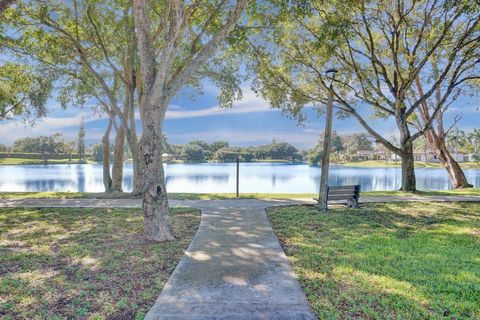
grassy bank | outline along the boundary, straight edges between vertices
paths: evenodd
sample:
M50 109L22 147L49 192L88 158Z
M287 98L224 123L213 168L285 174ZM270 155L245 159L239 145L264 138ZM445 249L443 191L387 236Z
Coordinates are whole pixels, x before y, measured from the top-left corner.
M143 217L137 210L71 209L0 209L0 316L5 319L142 319L147 310L151 307L196 232L201 217L197 210L188 208L174 208L172 222L177 241L159 244L146 241L142 235Z
M34 159L14 158L0 158L0 165L43 165L44 161L41 159ZM76 160L69 161L69 159L50 159L52 160L48 160L48 164L77 164L80 162L79 161L75 159ZM95 163L97 162L87 161L82 161L79 163L83 164L90 163Z
M268 215L314 311L320 319L480 319L480 271L478 267L480 252L480 203L397 203L364 205L362 209L336 208L324 214L309 206L270 208Z
M103 199L122 198L133 198L129 193L112 193L108 194L104 193L65 192L0 192L0 199L39 199L62 198L86 198L90 199L95 198ZM480 196L480 188L469 188L465 189L436 191L419 191L415 193L396 191L378 191L362 192L361 195L366 196L409 196L413 195L430 196ZM236 195L233 193L168 193L169 199L178 200L212 200L235 199ZM319 194L311 193L241 193L239 198L266 199L300 199L304 198L308 199L317 198Z
M335 163L338 165L353 167L400 167L401 165L400 161L395 162L391 161L387 162L378 160L368 160L370 161L347 162ZM419 161L415 161L415 168L443 168L443 166L439 163L425 162ZM480 169L480 162L467 162L459 164L464 169Z

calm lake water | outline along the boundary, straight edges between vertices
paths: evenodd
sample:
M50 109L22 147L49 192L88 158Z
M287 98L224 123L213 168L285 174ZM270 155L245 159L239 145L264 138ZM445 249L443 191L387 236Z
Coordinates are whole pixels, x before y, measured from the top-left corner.
M0 191L66 191L103 192L102 169L101 164L84 164L82 165L38 165L0 166ZM249 193L313 193L318 191L320 176L320 168L303 164L267 163L240 163L240 192ZM179 192L198 193L235 192L235 163L203 163L199 164L165 164L167 189L170 192ZM363 191L378 190L395 190L399 188L401 183L401 173L400 168L374 168L333 166L330 171L330 185L337 185L360 184ZM417 188L424 190L441 190L450 188L450 183L446 171L442 169L418 168L416 172L417 178ZM125 169L124 190L130 192L132 185L132 164L127 164ZM469 182L480 188L480 170L465 170Z

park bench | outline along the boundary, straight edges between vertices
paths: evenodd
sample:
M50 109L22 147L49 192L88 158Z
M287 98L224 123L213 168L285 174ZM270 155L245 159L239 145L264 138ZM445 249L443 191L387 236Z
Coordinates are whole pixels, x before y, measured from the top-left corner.
M327 186L327 201L341 201L345 200L348 207L353 208L359 208L360 185L350 185L346 186Z

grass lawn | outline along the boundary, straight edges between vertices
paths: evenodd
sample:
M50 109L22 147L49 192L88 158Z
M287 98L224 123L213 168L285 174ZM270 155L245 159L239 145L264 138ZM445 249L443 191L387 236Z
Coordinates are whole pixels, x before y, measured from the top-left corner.
M268 216L303 287L313 310L320 319L480 319L480 203L394 203L364 205L362 209L335 208L326 213L321 213L312 206L279 207L269 209Z
M391 161L387 162L379 160L369 160L367 161L345 162L337 163L338 165L356 167L401 167L401 161L395 161L397 162ZM415 168L443 168L443 166L439 163L415 161ZM463 163L459 163L462 169L480 169L480 162L465 162Z
M41 159L35 159L15 158L0 158L0 165L43 165L44 161ZM79 164L78 160L74 159L73 159L70 163L68 159L50 159L49 161L48 159L48 164ZM87 161L82 161L81 164L88 163L95 163L97 162Z
M133 197L126 193L113 193L109 194L101 193L71 192L0 192L0 199L38 199L61 198L124 198ZM419 195L424 196L435 195L480 196L480 188L469 188L465 189L436 191L419 191L414 194L406 192L396 191L377 191L361 192L361 195L368 196L386 196L390 195L399 196ZM212 200L233 199L237 198L234 193L168 193L169 199L176 200ZM305 198L309 199L318 198L318 194L312 193L241 193L239 198L270 199L278 199Z
M142 235L143 219L138 210L112 209L0 209L0 319L142 319L157 297L196 232L200 219L199 211L191 208L173 208L172 220L176 241L158 244L145 240Z

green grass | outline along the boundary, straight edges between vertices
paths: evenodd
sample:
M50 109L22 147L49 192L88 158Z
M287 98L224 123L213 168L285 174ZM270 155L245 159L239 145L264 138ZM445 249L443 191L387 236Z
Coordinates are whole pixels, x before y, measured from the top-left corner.
M0 165L43 165L44 161L41 159L35 159L15 158L0 158ZM78 164L79 160L73 159L70 163L68 159L50 159L52 160L48 160L48 164ZM95 163L97 162L87 161L81 161L80 163L84 164L85 163Z
M142 234L143 218L138 210L116 209L8 209L2 208L0 214L0 318L4 320L9 319L141 319L152 305L196 232L200 219L199 211L191 208L174 208L172 218L173 229L177 240L160 244L147 241Z
M38 199L61 198L133 198L129 193L96 193L74 192L0 192L0 199ZM480 196L480 188L468 188L466 189L435 191L419 191L415 193L396 191L376 191L362 192L361 195L368 196L407 196L411 195L432 196L447 196L451 195L462 196ZM235 199L236 195L232 193L168 193L169 199L176 200L212 200ZM240 198L246 199L250 198L255 199L290 199L294 198L301 199L310 199L317 198L319 194L311 193L241 193Z
M395 161L397 162L391 161L387 162L379 160L369 160L367 161L345 162L337 163L338 165L354 167L400 167L401 163L400 161ZM419 161L415 161L415 168L443 168L443 166L439 163L425 162ZM480 162L466 162L464 163L459 163L463 169L480 169Z
M320 319L480 319L480 203L392 203L364 205L362 209L335 208L323 214L312 206L281 207L268 209L268 215L275 232L279 238L314 311Z
M425 196L480 196L480 188L466 188L462 189L447 190L429 191L418 191L414 193L409 192L397 191L374 191L362 192L361 195L370 196L410 196L414 195Z

